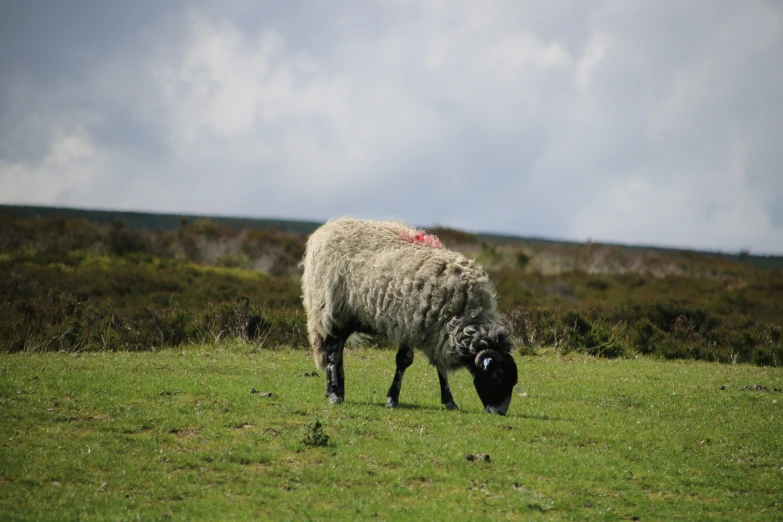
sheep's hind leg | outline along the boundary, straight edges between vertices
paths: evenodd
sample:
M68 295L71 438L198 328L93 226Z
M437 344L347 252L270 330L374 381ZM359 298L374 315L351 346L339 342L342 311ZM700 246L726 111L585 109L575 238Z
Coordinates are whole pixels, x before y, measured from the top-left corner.
M327 360L326 376L327 378L327 386L326 395L329 399L331 404L335 404L343 401L345 396L344 383L343 350L347 337L328 335L325 339L325 348Z
M453 398L448 382L447 375L442 371L438 368L438 376L440 385L441 393L441 400L443 405L449 410L457 410L459 409Z
M387 401L386 406L389 408L395 408L398 404L401 385L405 370L412 364L414 357L413 351L409 346L401 345L396 356L396 370L393 381L387 395Z

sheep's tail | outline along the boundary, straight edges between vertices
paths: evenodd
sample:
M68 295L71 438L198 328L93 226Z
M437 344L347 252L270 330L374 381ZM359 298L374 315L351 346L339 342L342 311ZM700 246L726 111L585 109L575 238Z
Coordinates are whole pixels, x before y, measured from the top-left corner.
M324 339L312 326L309 330L309 337L313 352L313 356L315 364L318 370L324 372L327 366L327 360Z

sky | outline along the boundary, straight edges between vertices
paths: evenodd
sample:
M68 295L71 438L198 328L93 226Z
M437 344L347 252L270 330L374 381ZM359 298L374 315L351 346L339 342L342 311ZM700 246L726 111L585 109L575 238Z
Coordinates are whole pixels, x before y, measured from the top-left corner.
M460 0L208 1L0 0L0 203L316 220L342 216L402 220L418 225L582 241L598 241L783 255L783 1L683 0L464 1Z

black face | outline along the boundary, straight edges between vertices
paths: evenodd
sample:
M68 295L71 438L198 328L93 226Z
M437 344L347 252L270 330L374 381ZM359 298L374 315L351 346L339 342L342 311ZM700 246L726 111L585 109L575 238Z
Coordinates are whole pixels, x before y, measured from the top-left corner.
M518 376L517 367L513 358L510 354L501 354L494 351L491 355L481 358L471 370L476 390L485 407L485 411L489 413L505 415L510 403L513 389L517 382Z

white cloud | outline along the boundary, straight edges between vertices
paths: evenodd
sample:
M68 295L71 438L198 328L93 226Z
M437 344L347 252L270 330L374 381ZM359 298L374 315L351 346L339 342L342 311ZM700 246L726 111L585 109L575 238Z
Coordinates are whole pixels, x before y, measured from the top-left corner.
M83 131L78 129L70 132L58 132L51 138L51 148L41 160L28 162L0 160L0 185L3 189L3 199L20 203L59 204L81 192L91 193L95 183L108 168L109 164L105 155L96 149L89 136Z
M595 69L599 67L607 52L607 50L613 43L611 36L598 32L591 35L581 58L575 70L575 81L578 88L583 90L588 88L590 80L595 72Z
M783 9L768 2L631 2L606 0L580 3L464 2L410 2L313 5L274 8L249 4L228 13L193 5L171 23L146 27L144 44L125 46L52 85L5 83L14 98L0 98L5 129L18 129L12 143L41 143L18 156L0 151L0 191L3 200L163 210L326 219L341 214L404 218L419 224L438 223L473 229L575 238L781 252L783 178L780 174L783 107ZM77 137L91 155L59 164L54 159L65 136Z

